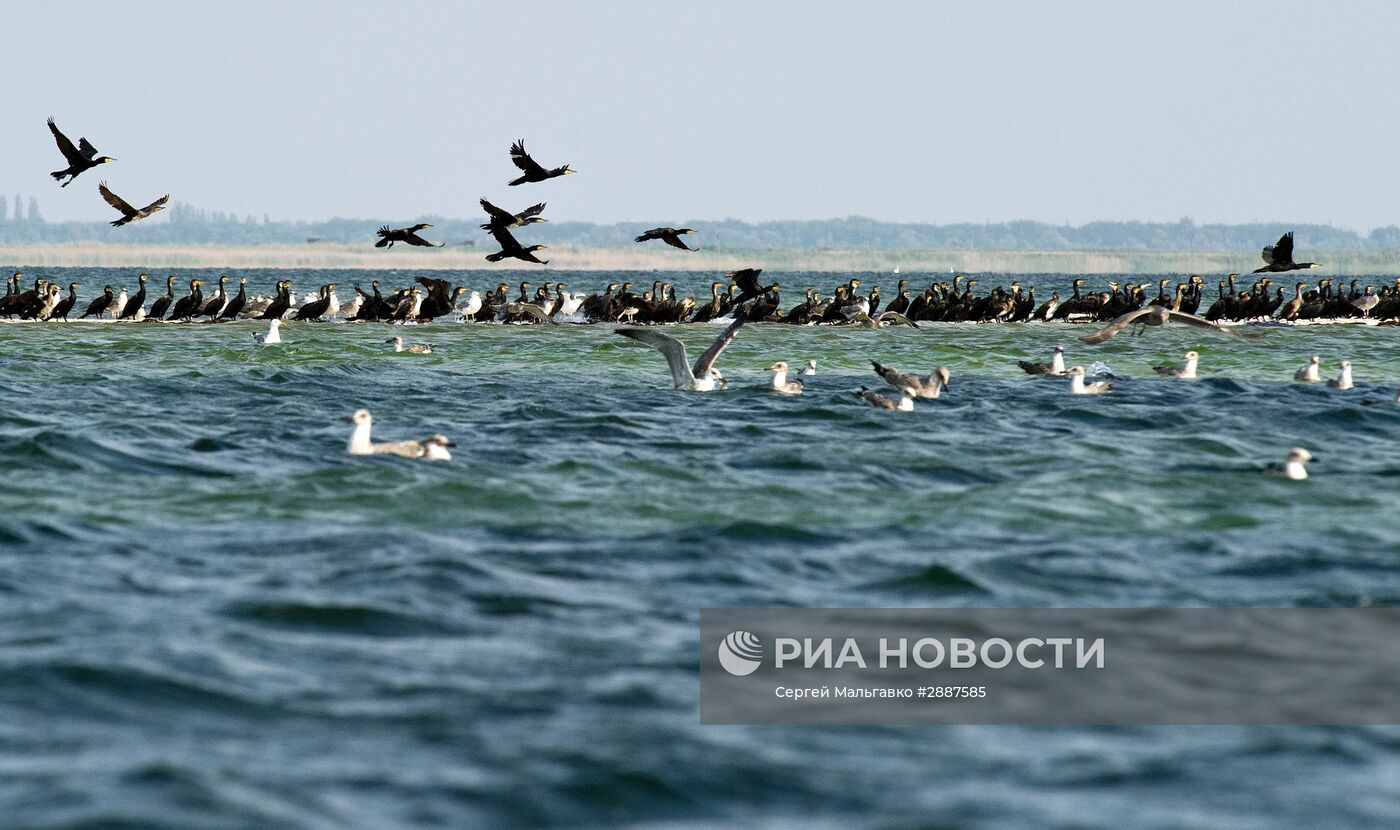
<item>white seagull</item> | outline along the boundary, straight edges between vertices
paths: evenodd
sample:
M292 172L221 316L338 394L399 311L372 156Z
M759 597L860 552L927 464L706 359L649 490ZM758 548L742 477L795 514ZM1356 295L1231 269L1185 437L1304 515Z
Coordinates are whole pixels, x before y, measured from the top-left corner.
M1310 452L1302 448L1292 448L1282 464L1274 463L1269 464L1265 469L1265 474L1283 477L1293 480L1306 480L1309 476L1304 464L1314 458Z
M1343 391L1352 389L1354 385L1352 376L1351 365L1350 361L1342 361L1340 365L1340 371L1337 378L1327 380L1328 386Z
M1103 381L1098 381L1085 384L1085 369L1081 366L1075 366L1067 371L1070 378L1070 393L1078 395L1101 394L1111 391L1111 383Z
M713 365L724 349L731 343L746 320L746 315L741 313L736 315L735 321L706 349L691 368L684 344L672 337L649 329L626 328L615 330L616 334L648 344L660 351L667 361L675 388L679 390L703 392L713 390L719 385L728 386L722 375Z
M456 445L441 434L435 434L421 441L410 440L393 442L373 443L371 439L372 417L368 409L358 409L348 420L355 425L347 446L347 452L352 455L367 455L384 454L433 461L448 461L452 459L448 448Z
M1306 382L1316 382L1320 381L1319 367L1320 359L1318 356L1312 356L1308 364L1296 371L1294 375L1295 381Z
M281 343L280 333L281 321L278 319L272 319L269 324L269 328L266 334L253 333L252 336L257 345L263 346L277 344Z
M804 376L815 376L817 368L815 360L808 360L805 367L801 370L800 374Z
M1197 368L1199 357L1198 353L1193 350L1185 353L1183 365L1177 366L1153 366L1154 370L1157 374L1185 379L1195 379L1197 375Z

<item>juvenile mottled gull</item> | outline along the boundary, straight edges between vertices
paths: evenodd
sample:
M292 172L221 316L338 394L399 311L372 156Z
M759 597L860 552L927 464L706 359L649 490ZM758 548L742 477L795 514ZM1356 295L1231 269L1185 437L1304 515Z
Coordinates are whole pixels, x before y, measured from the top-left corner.
M898 389L911 388L917 397L937 399L944 388L948 386L950 376L946 367L938 366L926 377L902 373L872 360L874 371L892 387Z
M1050 375L1061 376L1065 374L1064 351L1063 347L1057 345L1054 349L1050 363L1035 362L1022 360L1017 363L1026 373L1034 375Z
M393 344L395 353L407 352L421 354L429 354L433 352L433 345L425 343L417 343L405 344L402 336L396 336L384 342Z
M856 397L863 399L876 408L903 411L912 411L916 390L909 387L900 388L900 397L896 399L883 396L863 386L858 391L854 393Z

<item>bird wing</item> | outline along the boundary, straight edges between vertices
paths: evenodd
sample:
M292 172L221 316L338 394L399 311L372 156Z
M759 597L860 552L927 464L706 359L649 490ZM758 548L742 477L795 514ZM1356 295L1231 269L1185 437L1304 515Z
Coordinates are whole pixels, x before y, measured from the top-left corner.
M98 151L85 137L80 137L79 147L83 155L89 160L93 159L97 155Z
M504 251L511 252L523 251L522 247L506 227L500 226L492 226L489 230L490 233Z
M547 171L531 158L524 148L522 139L513 144L510 151L511 159L515 166L527 175L544 175Z
M906 388L921 389L924 385L922 380L914 376L903 373L874 361L872 361L873 370L892 387L898 389Z
M616 330L616 334L645 343L659 350L666 359L673 378L674 385L679 388L690 386L696 377L690 368L684 344L672 337L649 329L626 328Z
M114 193L107 187L105 182L99 183L99 193L109 205L120 212L124 215L130 215L136 212L132 206Z
M1153 312L1153 307L1145 307L1124 314L1112 321L1109 325L1090 335L1081 337L1081 341L1092 344L1096 344L1108 340L1137 319ZM1196 318L1207 323L1203 318ZM1173 314L1181 314L1179 311Z
M918 325L908 317L896 311L887 311L879 315L878 321L883 322L889 321L899 325L906 325L911 327L918 328Z
M661 236L662 240L668 245L684 250L693 250L685 245L683 241L678 236L673 233Z
M492 204L483 197L480 201L480 205L492 220L492 224L500 222L507 223L511 223L515 221L516 217L507 211Z
M742 292L757 295L763 290L758 283L758 276L762 273L762 269L747 268L730 273L726 276L738 285Z
M61 152L70 164L74 165L81 164L86 160L72 143L57 127L53 118L49 118L47 124L52 133Z
M169 195L166 194L148 205L142 209L141 213L148 213L159 208L163 208L169 199Z
M401 240L413 246L428 247L440 247L432 243L412 232L406 232Z
M1282 235L1274 247L1273 254L1276 262L1285 263L1291 263L1293 260L1294 238L1294 233L1290 231Z
M1239 337L1254 338L1263 337L1263 332L1247 331L1238 331L1218 324L1201 317L1183 312L1169 310L1168 315L1170 320L1187 324L1202 328L1209 328L1225 334Z
M526 219L539 215L546 207L546 203L538 203L515 215L514 218L523 222Z
M742 311L735 315L735 320L700 356L695 363L693 373L695 377L702 377L708 372L724 349L733 341L741 327L745 324L747 317Z
M522 313L542 322L550 323L554 323L550 314L542 307L538 304L534 303L511 303L506 305L506 311L511 314L518 314Z

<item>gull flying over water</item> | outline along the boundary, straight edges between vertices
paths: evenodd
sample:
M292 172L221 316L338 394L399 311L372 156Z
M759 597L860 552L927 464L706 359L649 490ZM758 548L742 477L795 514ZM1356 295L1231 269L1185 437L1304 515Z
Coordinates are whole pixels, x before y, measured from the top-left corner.
M1166 306L1154 305L1135 310L1122 315L1097 332L1080 338L1085 343L1096 344L1108 340L1130 325L1136 325L1133 336L1139 336L1149 327L1157 327L1172 322L1183 323L1201 328L1210 329L1232 336L1254 338L1261 337L1263 333L1236 331L1210 321L1200 316L1172 310Z
M139 209L135 208L113 192L108 188L106 182L101 182L98 189L100 194L108 204L122 214L122 218L115 220L110 223L114 227L121 226L150 216L159 211L163 210L169 199L169 194L165 195L148 205Z
M439 460L447 461L452 459L448 448L456 445L441 434L435 434L421 441L411 440L377 443L371 442L372 417L368 409L359 409L347 420L355 425L347 446L347 452L352 455L369 455L384 454L433 461Z
M672 337L650 329L625 328L615 330L616 334L648 344L660 351L667 361L675 388L684 391L712 391L719 385L728 385L720 372L714 368L714 363L725 348L732 342L748 318L741 313L736 315L735 321L702 353L692 366L688 365L688 357L684 344Z

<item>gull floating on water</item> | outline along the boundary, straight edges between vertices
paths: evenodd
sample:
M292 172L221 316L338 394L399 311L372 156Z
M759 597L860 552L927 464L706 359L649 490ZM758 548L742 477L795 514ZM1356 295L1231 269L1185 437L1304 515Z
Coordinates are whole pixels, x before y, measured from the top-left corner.
M889 398L863 386L854 395L865 400L874 407L889 410L910 411L914 409L914 398L917 393L915 389L908 387L901 387L899 399Z
M720 383L727 387L727 383L720 372L713 365L721 353L733 340L746 321L746 315L741 312L736 315L734 322L701 354L692 368L689 364L684 344L672 337L649 329L626 328L615 330L616 334L648 344L660 351L667 361L675 388L684 391L713 391Z
M1353 381L1350 361L1342 361L1340 365L1340 371L1337 378L1327 380L1328 386L1343 391L1352 389L1354 385Z
M1233 336L1254 338L1263 336L1262 333L1236 331L1210 321L1200 316L1172 310L1165 306L1150 306L1123 314L1098 332L1080 338L1084 343L1096 344L1106 341L1130 325L1137 325L1133 336L1139 336L1149 327L1158 327L1171 322L1179 322L1202 328L1210 329Z
M1067 371L1070 378L1070 392L1077 395L1098 394L1108 393L1111 389L1111 383L1104 381L1098 381L1091 383L1085 383L1085 369L1081 366L1075 366Z
M1320 381L1320 375L1319 370L1320 358L1317 356L1312 356L1308 364L1296 371L1294 375L1295 381L1306 382L1316 382Z
M372 416L367 409L358 409L348 420L355 425L348 443L347 452L352 455L367 455L384 454L433 461L448 461L452 459L448 448L456 445L441 434L435 434L422 441L407 440L394 442L374 443L371 440Z
M1154 370L1157 374L1185 379L1195 379L1197 375L1197 368L1199 356L1197 352L1193 350L1187 352L1184 357L1184 362L1179 366L1153 366Z
M1017 362L1021 369L1030 375L1049 375L1062 376L1067 371L1064 362L1064 348L1057 345L1054 349L1050 363L1035 362L1022 360Z
M768 368L773 373L770 387L774 393L789 395L800 395L805 387L801 380L788 380L788 364L783 361L777 361Z
M264 334L253 333L252 336L257 345L268 345L279 344L282 342L279 331L281 324L281 320L275 318L270 321L268 332Z
M801 370L800 374L804 376L815 376L817 368L815 360L808 360L805 367Z
M917 397L937 399L944 388L949 385L949 373L945 366L935 367L927 377L921 378L917 376L903 373L872 360L874 371L892 387L898 389L911 388Z
M417 343L405 344L401 336L396 336L384 342L394 344L394 351L397 353L405 352L421 354L428 354L433 353L433 345L425 343Z
M1283 477L1293 480L1306 480L1309 476L1304 464L1314 458L1310 452L1302 448L1292 448L1283 463L1271 463L1264 470L1265 474Z

